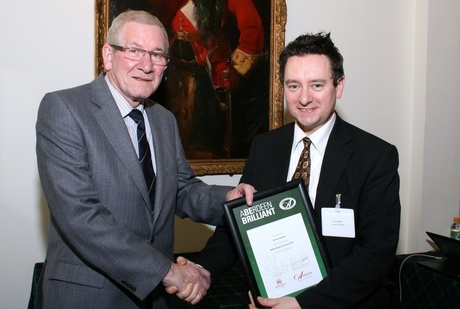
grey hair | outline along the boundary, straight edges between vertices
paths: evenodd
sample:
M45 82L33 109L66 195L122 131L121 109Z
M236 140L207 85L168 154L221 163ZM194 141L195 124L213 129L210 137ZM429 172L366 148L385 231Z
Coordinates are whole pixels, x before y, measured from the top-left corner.
M129 22L134 22L147 25L151 25L158 26L161 30L164 37L165 43L165 53L168 53L169 47L169 42L167 32L164 26L158 18L149 13L145 11L128 10L119 14L113 21L108 31L106 40L106 44L119 44L120 38L124 25Z

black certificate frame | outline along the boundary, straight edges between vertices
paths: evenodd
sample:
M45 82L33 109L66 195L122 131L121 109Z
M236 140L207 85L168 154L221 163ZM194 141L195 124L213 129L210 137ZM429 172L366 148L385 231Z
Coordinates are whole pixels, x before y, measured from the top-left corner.
M247 205L244 197L222 203L226 220L238 254L247 278L250 292L256 306L260 306L257 302L257 296L272 297L268 291L260 270L269 268L270 274L274 280L274 285L269 289L283 289L286 284L281 278L275 275L285 269L298 269L298 274L288 277L288 281L295 280L294 286L298 287L304 284L300 289L275 297L290 296L296 296L306 289L315 285L308 280L304 280L313 273L322 280L330 270L330 261L321 235L316 224L312 205L303 181L293 180L280 187L255 193L252 207ZM265 257L267 260L256 258L253 247L257 242L251 243L249 234L261 227L265 231L269 228L272 237L269 241L273 241L273 246ZM288 261L276 261L275 256L282 256L279 252L290 250L292 246L300 247L305 241L306 248L312 248L314 257L312 262L309 255L302 255L297 257L290 256ZM304 238L293 241L280 230L272 230L268 227L280 227L282 223L291 223L300 224L294 228L301 232L307 231ZM308 265L312 264L317 267L315 272L304 273L301 267L306 261ZM271 258L272 252L276 267ZM292 229L291 225L288 229Z

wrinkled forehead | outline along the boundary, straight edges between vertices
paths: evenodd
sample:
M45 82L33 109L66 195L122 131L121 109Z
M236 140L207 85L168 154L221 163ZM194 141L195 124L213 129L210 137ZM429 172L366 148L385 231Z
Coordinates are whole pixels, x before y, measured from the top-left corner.
M120 32L119 37L119 43L123 45L130 45L143 48L149 50L160 50L166 52L168 49L168 43L167 38L163 30L160 26L152 24L148 24L130 21L125 24Z

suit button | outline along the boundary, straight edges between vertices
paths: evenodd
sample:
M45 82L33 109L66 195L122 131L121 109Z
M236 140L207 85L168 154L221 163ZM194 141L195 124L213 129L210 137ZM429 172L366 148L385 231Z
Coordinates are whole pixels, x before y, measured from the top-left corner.
M131 284L128 282L124 280L121 281L121 282L123 286L124 286L132 292L135 292L136 291L136 287L135 287Z

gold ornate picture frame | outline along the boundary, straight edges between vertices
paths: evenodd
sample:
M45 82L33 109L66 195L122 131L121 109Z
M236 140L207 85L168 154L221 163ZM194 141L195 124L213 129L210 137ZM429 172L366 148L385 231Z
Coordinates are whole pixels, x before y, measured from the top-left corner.
M268 130L276 128L283 124L283 112L284 106L283 91L282 86L279 82L279 72L278 57L284 47L285 37L285 28L287 16L287 12L285 0L270 0L270 7L266 10L270 12L269 23L270 33L265 35L266 40L270 40L266 44L266 53L268 77L268 89L263 91L268 91L264 97L269 99L266 119ZM114 6L117 6L116 1L120 1L128 8L137 9L135 3L143 2L138 0L132 0L133 4L131 8L130 4L130 0L95 0L95 76L104 71L102 55L102 48L104 44L109 26L114 17ZM242 173L246 157L230 156L223 158L193 158L187 157L187 151L186 156L191 166L197 175L238 174ZM266 5L266 0L260 1L260 3ZM269 17L264 15L260 17L263 19Z

